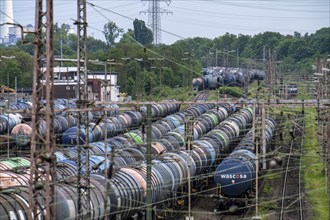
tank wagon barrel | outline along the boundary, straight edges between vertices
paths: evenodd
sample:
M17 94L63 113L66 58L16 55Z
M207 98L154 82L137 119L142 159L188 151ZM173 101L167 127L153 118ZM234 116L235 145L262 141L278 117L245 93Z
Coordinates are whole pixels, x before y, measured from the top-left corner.
M253 141L253 134L251 129L227 158L226 158L218 165L214 174L214 181L221 186L221 190L224 195L230 197L238 197L244 195L247 191L251 190L253 183L255 179L256 172L255 161L256 159L254 146ZM275 121L271 118L267 118L266 121L265 133L266 143L268 145L270 144L275 128Z
M222 107L218 107L211 110L207 111L207 110L215 106L209 104L199 105L193 106L183 111L166 117L152 124L152 133L157 129L156 131L163 130L158 134L165 137L158 140L155 135L152 136L153 140L152 145L152 154L156 155L168 150L177 149L184 146L184 129L183 124L185 115L194 112L194 117L200 115L196 120L200 120L195 125L195 129L200 127L200 125L207 116L211 121L212 116L216 125L227 117L229 112L233 111L234 107L230 105L227 105L228 110ZM109 166L110 162L104 158L105 150L109 156L112 148L116 151L113 164L116 168L139 163L137 162L145 160L146 147L143 139L141 130L136 130L125 133L122 135L107 139L106 141L102 141L90 143L89 147L91 158L90 162L91 166L96 166L103 161L108 161L105 163ZM56 153L58 156L58 161L67 160L75 160L77 157L77 151L76 147L68 147ZM103 165L98 167L94 172L102 172L107 167ZM204 129L200 135L197 131L194 132L196 137L206 133L206 129ZM156 127L158 125L166 125L166 128L160 129ZM167 143L166 147L161 143ZM208 112L201 115L201 113L206 111Z
M159 203L171 195L174 199L181 189L186 184L189 170L193 179L205 172L210 172L209 168L215 163L216 159L220 157L221 153L228 150L231 141L237 138L243 129L251 123L252 119L252 108L245 108L228 117L225 121L221 122L218 126L199 139L194 141L192 145L191 155L181 148L174 151L167 151L161 154L156 158L152 160L152 200L156 207L156 210L166 207L166 204ZM119 168L110 179L110 189L108 194L104 194L105 179L103 175L95 174L91 175L92 184L91 193L91 205L93 210L92 219L99 219L102 213L106 213L113 220L118 213L122 219L127 219L133 216L138 216L146 201L146 164L142 163L138 165ZM77 199L76 190L72 184L76 183L75 179L67 178L55 188L56 200L58 201L57 208L58 219L74 218L77 211L76 205ZM27 200L23 201L26 197L26 187L18 187L17 191L15 190L8 194L0 192L0 197L6 197L6 200L1 200L0 206L4 213L10 213L14 216L19 216L18 211L10 208L15 201L26 205L20 209L27 216L28 205ZM63 168L58 174L64 177L71 171L73 174L75 166L72 161L67 163L63 162L58 163L58 171ZM215 121L219 119L209 115L203 121L207 126L216 125ZM104 210L101 204L105 200L105 196L108 196L108 209ZM223 111L219 109L219 117L225 115ZM192 163L189 167L187 163L189 156Z
M28 122L22 124L20 120L19 123L17 123L10 129L11 137L16 145L21 147L23 146L27 146L30 142L31 135L32 131L31 124ZM54 123L53 127L55 134L61 134L68 129L74 126L76 126L77 122L77 117L76 113L58 113L54 118ZM86 116L84 116L83 120L87 120L91 121L99 119L101 117L105 114L110 117L110 116L114 116L118 114L118 110L112 110L105 112L88 112ZM77 108L76 105L75 100L59 99L54 101L54 108L56 109L63 110L69 108ZM19 102L10 106L10 109L18 110L19 109L27 109L31 110L32 107L30 102ZM42 121L39 128L39 133L44 135L45 131L45 125L46 125L45 121ZM23 117L26 122L28 118L32 117L26 115L30 113L18 113L15 115L21 116L22 119ZM115 104L107 104L100 107L109 108L115 108L119 107ZM0 117L7 117L1 115ZM1 125L0 130L1 132Z
M97 166L97 169L94 169L94 172L103 172L106 167L109 167L110 161L105 159L104 156L105 151L107 151L109 156L112 147L116 149L116 155L113 162L116 168L136 163L145 159L144 155L146 150L145 147L134 146L135 142L135 139L131 139L129 135L123 135L107 139L106 141L102 141L90 143L90 163L92 167ZM153 126L160 125L166 125L166 128L160 129L163 131L162 135L174 129L174 128L183 124L185 115L189 114L195 117L199 116L215 106L214 104L196 104L180 112L168 116L153 123ZM55 154L59 165L57 171L58 174L64 178L76 175L77 171L76 165L77 151L76 147L68 147L54 153ZM0 170L6 170L15 169L18 167L8 167L5 169L1 164L7 163L12 163L23 160L23 158L12 158L8 161L4 159L0 164ZM24 159L26 168L30 166L29 159ZM96 165L102 163L99 167ZM156 127L152 127L153 131ZM12 178L11 182L15 182ZM10 184L11 186L16 184Z
M8 113L10 114L1 114L0 117L0 134L4 134L8 132L8 130L10 131L16 126L21 123L22 119L22 116L18 114L14 114Z
M95 124L94 122L89 123L88 128L88 134L90 142L98 141L104 138L104 132L107 131L109 138L134 126L138 126L142 121L142 115L140 111L129 111L119 114L117 109L105 112L102 111L98 112L88 112L88 116L85 117L85 120L99 122L99 124ZM75 114L69 114L60 114L55 116L54 121L54 126L55 134L62 136L62 143L69 145L75 145L77 141L77 118ZM17 146L29 146L32 129L30 124L24 123L20 124L19 121L11 130L11 137ZM170 114L179 110L179 105L174 103L170 100L167 102L152 105L153 111L153 118L155 118ZM70 102L66 100L61 100L55 105L58 109L73 108L76 106L74 102ZM99 107L110 108L118 108L117 104L106 104ZM45 131L45 121L42 121L39 130L42 135ZM86 129L82 128L80 133L83 141L86 137L85 131ZM0 133L1 131L1 123L0 125ZM1 115L0 117L0 124L1 122ZM141 110L143 113L143 108Z
M92 123L88 124L88 129L82 128L80 132L80 137L79 137L82 142L85 142L87 135L90 143L96 142L104 139L105 135L105 132L107 132L107 137L112 137L127 130L129 130L133 127L139 126L142 122L142 116L141 112L137 111L128 111L118 115L117 117L106 118L101 120L98 124ZM169 103L153 104L152 107L152 117L157 118L172 114L179 110L179 104L167 102ZM62 144L65 146L75 146L77 143L77 127L72 127L63 132L62 138ZM88 134L86 134L86 130L88 130Z
M254 80L263 80L265 76L265 72L261 70L236 68L213 67L211 68L205 68L203 72L204 75L193 79L192 84L193 90L200 91L206 89L216 89L222 86L244 86L251 83Z
M189 155L185 150L174 151L170 151L160 154L157 158L152 160L152 202L156 204L156 208L159 201L164 201L167 197L174 196L178 193L179 188L186 184L189 170L192 178L197 178L198 175L201 174L214 163L214 160L207 160L212 157L211 155L212 150L217 151L213 148L221 149L228 147L231 140L228 138L227 142L222 146L217 144L215 141L211 144L211 138L204 141L210 144L196 148L193 145L190 158L191 163L189 167L187 163ZM142 208L146 201L146 164L142 163L140 166L128 167L118 169L114 174L110 182L110 184L113 190L110 194L111 201L115 209L114 212L120 214L123 219L127 219L137 213L140 208ZM245 128L252 120L252 109L248 108L243 110L227 119L231 119L233 124L240 118L248 123L237 125L237 127ZM215 158L220 156L220 151L218 155L214 155ZM223 124L223 126L231 126L227 124ZM115 214L111 215L115 219ZM222 129L226 130L228 127ZM116 198L122 198L119 200Z

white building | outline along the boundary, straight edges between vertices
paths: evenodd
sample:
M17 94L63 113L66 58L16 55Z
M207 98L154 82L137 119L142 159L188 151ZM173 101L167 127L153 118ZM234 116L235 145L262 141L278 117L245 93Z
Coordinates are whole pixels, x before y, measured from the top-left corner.
M1 24L6 23L14 23L13 12L13 4L12 0L8 0L4 1L0 1L0 6L1 10L5 13L1 13L0 20L0 22ZM9 30L12 25L9 25L7 24L0 27L0 37L1 43L9 42Z

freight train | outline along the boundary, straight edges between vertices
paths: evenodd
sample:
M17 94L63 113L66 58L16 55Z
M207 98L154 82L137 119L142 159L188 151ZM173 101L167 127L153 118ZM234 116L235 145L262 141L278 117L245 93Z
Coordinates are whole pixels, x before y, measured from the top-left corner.
M237 139L240 135L252 123L253 113L252 108L245 108L231 115L214 129L216 121L220 122L219 118L226 117L228 113L234 109L220 107L210 111L214 114L209 113L202 118L199 125L194 126L195 130L203 131L212 130L192 142L190 156L185 150L185 142L180 131L164 137L160 141L155 143L165 149L159 154L155 154L152 163L152 199L154 216L167 219L168 211L182 208L186 199L188 171L190 172L193 190L201 190L205 184L205 174L209 174L224 153L230 151L231 142ZM112 219L139 219L143 217L146 201L146 166L144 162L130 166L119 167L113 174L108 185L106 175L96 173L91 175L91 219L100 219L106 216ZM78 173L75 165L64 161L57 164L57 177L58 183L55 187L56 219L76 219L78 215L76 185L77 181L74 176ZM29 219L31 211L28 204L28 189L26 183L21 186L11 186L9 191L0 192L0 212L4 218L11 216L22 219ZM83 210L83 214L86 218L87 210ZM41 219L43 219L45 213L42 213ZM41 200L40 207L44 207ZM15 174L19 176L28 174ZM190 161L189 166L186 161Z
M203 69L203 76L197 77L192 80L192 88L196 91L200 91L206 89L216 89L222 86L234 86L243 87L249 84L254 80L263 80L265 76L265 72L261 70L252 69L230 68L214 67L211 67Z
M227 158L226 158L218 165L214 174L214 180L219 188L220 195L216 195L219 197L218 202L219 210L229 210L232 212L243 211L251 197L256 179L256 158L252 130L251 129ZM265 124L265 137L267 147L270 143L275 129L275 121L271 118L267 118ZM261 160L259 159L258 163L260 164L259 167L261 167ZM262 149L260 146L260 154L262 153Z
M89 112L87 117L82 118L90 122L87 126L87 130L83 125L80 132L80 139L85 140L87 132L89 138L89 142L94 142L103 140L105 136L111 137L141 125L142 119L142 114L146 114L144 108L134 111L133 110L120 113L115 109L119 107L115 104L101 105L100 107L111 109L114 108L115 110L105 112L99 111ZM77 139L78 128L76 127L77 123L77 115L61 113L54 116L54 125L53 129L59 140L57 142L66 145L76 145ZM16 123L12 123L11 127L10 127L12 142L21 148L29 145L32 132L31 124L30 122L22 123L20 121ZM165 102L152 105L152 118L155 119L171 114L179 110L179 105L174 103L175 100L169 100ZM58 109L71 108L73 103L71 101L64 104L59 103L56 105ZM45 131L45 121L40 122L39 132L43 135ZM7 132L6 127L1 130Z
M182 132L182 127L185 115L188 114L194 117L198 121L194 127L194 132L195 136L206 133L206 129L210 129L213 127L209 127L210 120L213 120L212 126L214 126L225 119L235 108L230 105L224 105L227 107L218 107L207 112L206 111L214 107L214 104L206 104L202 105L194 105L180 112L164 118L152 124L153 137L152 151L155 155L161 152L168 151L183 146L184 142L177 142L185 138ZM137 147L136 144L142 144L141 132L133 131L99 142L90 143L89 147L90 153L90 162L92 172L103 172L106 166L105 165L109 166L109 159L105 160L104 154L105 155L109 156L112 149L116 149L115 157L113 161L114 167L119 167L126 166L145 159L145 146ZM62 172L71 172L74 176L77 171L76 163L77 153L77 147L66 147L64 148L57 148L55 154L58 162L57 171L58 175L63 176ZM29 167L30 165L28 158L12 158L9 160L0 161L0 169L5 170L9 170L20 167ZM102 160L105 164L98 166L95 170L95 165L99 164ZM13 183L17 181L13 178L10 182ZM0 188L2 187L2 183L0 180ZM162 139L158 139L164 135L165 135Z
M162 119L152 123L152 130L151 137L153 141L151 150L153 154L159 154L167 150L172 150L181 146L184 144L184 135L182 131L185 115L190 114L197 120L202 121L202 122L196 124L196 128L203 132L207 129L212 129L207 124L210 118L214 118L216 124L225 119L228 114L226 109L219 107L217 112L209 109L214 108L214 104L205 104L203 105L194 105L180 112L167 116ZM90 148L90 163L96 172L103 172L106 166L104 164L96 166L104 161L105 164L110 164L109 160L104 158L104 155L110 155L112 149L116 151L113 163L114 168L135 164L141 161L145 160L146 147L145 142L145 135L141 129L132 130L117 136L89 144ZM77 157L77 147L72 145L70 147L66 147L60 151L55 152L56 155L59 162L70 160L73 160L69 163L74 164ZM195 136L200 134L196 129L194 131ZM63 135L64 139L68 139L68 138ZM233 110L233 105L229 107ZM200 130L202 126L204 129Z

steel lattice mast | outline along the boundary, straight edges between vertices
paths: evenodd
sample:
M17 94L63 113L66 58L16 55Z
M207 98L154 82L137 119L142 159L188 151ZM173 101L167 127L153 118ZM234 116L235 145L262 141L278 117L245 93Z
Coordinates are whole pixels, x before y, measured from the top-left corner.
M172 14L172 12L164 9L160 8L160 2L164 2L168 5L170 5L171 1L171 0L142 0L142 4L143 3L147 1L149 2L148 9L149 10L142 11L139 13L148 13L148 23L152 30L153 36L153 44L156 45L161 43L162 42L161 31L161 20L160 15L163 14Z
M89 145L88 135L86 135L86 140L81 140L80 136L82 129L86 129L86 134L88 134L88 117L88 112L79 111L77 126L77 151L78 155L77 160L78 169L77 186L78 200L77 198L78 214L78 219L89 219L91 214L90 199L90 177L89 154L89 150L84 147ZM88 78L87 73L87 23L86 0L77 0L77 20L75 23L77 26L77 85L77 107L81 109L87 107L88 103L88 99L87 82ZM82 174L83 167L85 171L86 169L86 174ZM82 158L86 159L84 160L84 165L82 162Z
M56 160L54 154L54 137L53 122L54 118L53 99L53 63L54 59L53 48L53 0L46 0L46 11L43 11L43 0L36 0L36 13L35 22L34 45L34 67L33 90L32 122L31 150L30 155L31 165L29 191L30 197L31 219L41 219L43 215L45 220L55 219L54 189L55 165ZM44 57L46 61L46 70L42 71L43 61ZM46 107L42 101L43 91L46 98ZM42 134L42 123L45 123L45 134ZM46 35L43 34L43 30L46 30Z

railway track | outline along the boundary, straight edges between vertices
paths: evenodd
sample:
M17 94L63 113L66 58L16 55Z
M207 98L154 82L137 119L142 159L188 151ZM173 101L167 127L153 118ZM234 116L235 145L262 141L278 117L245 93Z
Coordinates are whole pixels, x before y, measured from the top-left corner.
M233 219L238 220L242 220L246 217L246 213L243 213L239 215L223 214L219 215L218 218L220 220L235 220ZM250 220L250 217L249 218Z
M197 95L193 98L193 101L197 102L200 101L207 101L209 96L209 92L207 91L199 91Z
M283 172L282 197L280 202L281 204L280 211L278 219L283 220L289 220L298 219L303 220L302 194L302 190L301 173L302 172L301 167L302 152L303 142L303 136L293 137L290 143L289 153ZM302 127L299 127L299 125L296 125L294 130L298 129L299 133L303 134L304 124L302 120Z

